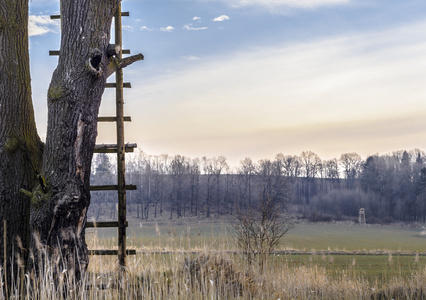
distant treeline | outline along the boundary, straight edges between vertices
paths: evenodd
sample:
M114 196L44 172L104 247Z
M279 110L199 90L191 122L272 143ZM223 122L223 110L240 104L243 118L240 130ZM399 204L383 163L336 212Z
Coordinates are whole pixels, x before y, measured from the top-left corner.
M310 151L304 151L299 156L278 154L274 159L264 159L256 162L249 158L242 160L237 168L231 169L223 156L208 158L191 158L179 155L171 156L165 155L153 156L141 152L127 161L126 183L137 185L137 191L127 191L128 212L133 217L142 219L155 218L164 214L171 218L190 216L210 217L216 215L235 214L236 210L240 210L257 205L260 196L274 197L283 204L283 208L290 209L295 216L313 221L357 220L360 208L365 208L367 223L385 223L397 221L426 222L426 154L422 151L416 149L409 151L399 151L383 155L372 155L363 160L360 155L353 153L342 154L339 159L321 160L319 156ZM92 192L92 201L89 218L116 218L116 209L117 197L115 192ZM92 184L112 184L116 181L115 168L107 154L99 154L94 157L91 176Z

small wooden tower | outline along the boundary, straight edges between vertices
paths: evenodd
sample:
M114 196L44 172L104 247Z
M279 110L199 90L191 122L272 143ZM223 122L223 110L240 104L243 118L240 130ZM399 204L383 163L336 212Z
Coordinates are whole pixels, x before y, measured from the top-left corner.
M366 225L365 210L364 208L360 208L359 211L359 223L360 225L364 225L364 226Z

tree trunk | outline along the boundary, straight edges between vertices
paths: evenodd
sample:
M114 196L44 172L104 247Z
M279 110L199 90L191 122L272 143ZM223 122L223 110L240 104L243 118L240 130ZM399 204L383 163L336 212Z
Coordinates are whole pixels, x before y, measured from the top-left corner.
M88 262L87 247L85 241L85 226L90 197L89 179L94 146L97 133L97 116L107 77L134 62L144 58L141 54L123 59L112 57L119 47L109 47L111 20L121 0L89 0L61 0L61 46L58 65L53 75L48 92L48 124L46 145L44 149L37 135L31 98L28 40L28 0L2 0L0 5L0 215L7 226L5 247L1 238L0 245L6 248L6 265L13 257L12 249L30 248L29 266L37 271L44 263L45 258L60 258L56 271L68 270L78 281L86 270ZM30 229L33 233L29 248L28 244ZM23 244L15 242L18 235ZM29 204L31 202L31 215L29 219ZM20 189L29 197L25 198ZM0 222L2 230L4 222Z
M199 186L199 177L197 177L196 185L195 202L195 216L198 216L199 198L198 196Z
M22 248L28 249L30 237L29 223L30 217L30 199L19 190L21 189L32 190L36 183L37 179L36 175L41 171L42 145L37 134L31 97L30 75L28 41L28 0L8 0L0 2L0 135L0 231L1 235L0 246L1 267L9 272L13 262L16 276L18 270L16 260ZM5 246L3 242L4 222L6 226L6 259L4 255ZM22 261L22 265L25 265L27 251L20 254ZM18 236L21 241L21 246L17 242Z
M147 203L146 207L145 208L145 219L148 219L149 217L149 209L150 203Z
M111 1L98 0L82 1L63 0L61 10L62 27L61 32L61 45L58 65L53 74L48 93L48 125L42 172L47 186L31 212L31 228L39 237L32 239L31 246L34 257L31 266L38 267L40 249L37 240L47 249L49 258L62 257L56 271L61 271L65 269L74 271L77 281L84 273L88 264L88 253L85 238L86 215L90 200L90 185L89 181L93 151L97 134L97 116L107 77L109 76L108 67L110 60L107 54L107 50L110 39L110 31L112 18L118 6L119 0Z
M217 185L216 190L217 196L216 194L217 198L217 213L219 217L220 213L220 181L219 176L220 178L220 173L216 175L216 183Z
M140 216L139 211L139 207L140 205L138 201L136 204L137 217L139 220Z

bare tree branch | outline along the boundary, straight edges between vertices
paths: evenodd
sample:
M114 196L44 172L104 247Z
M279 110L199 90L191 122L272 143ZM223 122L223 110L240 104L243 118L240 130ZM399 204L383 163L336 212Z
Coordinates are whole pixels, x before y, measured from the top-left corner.
M249 187L257 196L253 204L245 209L237 206L236 221L233 225L234 229L234 238L244 257L250 266L254 261L258 265L261 271L263 271L270 254L279 243L283 236L294 226L291 218L284 213L289 202L290 191L288 177L284 176L280 165L277 161L261 160L257 165L253 165L253 170L257 176L249 183L246 179L246 169L242 169L242 178L246 184L253 185ZM242 194L247 198L246 188ZM245 165L250 161L247 160L242 163Z
M115 58L111 58L107 68L107 77L111 76L112 74L118 70L126 67L132 64L133 63L144 59L144 57L140 52L139 54L131 56L121 59Z

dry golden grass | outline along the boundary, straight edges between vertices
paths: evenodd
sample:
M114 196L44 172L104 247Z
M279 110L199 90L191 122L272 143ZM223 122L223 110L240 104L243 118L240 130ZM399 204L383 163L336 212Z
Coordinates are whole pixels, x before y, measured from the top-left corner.
M418 263L419 259L418 255L412 257L414 263L417 259L417 267L413 269L409 276L398 274L383 279L378 277L373 281L358 270L358 261L354 258L347 268L335 268L331 273L328 266L337 264L338 259L328 255L317 255L316 258L322 258L322 265L314 264L296 265L288 260L272 256L262 271L254 265L250 266L238 255L229 254L227 250L234 250L233 243L223 240L219 244L215 238L205 240L202 244L192 242L189 234L181 238L171 231L162 242L152 242L148 245L136 247L137 255L127 256L127 266L124 277L120 281L117 256L92 256L86 277L83 282L77 284L67 271L55 277L50 266L46 266L46 271L31 279L29 275L25 275L10 289L11 299L148 299L315 299L426 299L426 265ZM99 240L95 234L88 238L89 249L114 249L116 241L107 239ZM389 255L386 259L388 264L398 264L396 256ZM0 285L0 299L4 294L5 284ZM0 268L0 279L4 272ZM128 239L128 244L132 245L132 240Z
M128 257L126 274L122 282L118 279L118 267L116 257L92 257L87 277L81 285L77 285L65 272L59 276L58 289L53 289L54 279L48 268L46 272L35 278L35 285L31 285L28 276L24 276L22 286L18 285L12 288L12 298L19 299L21 294L23 299L408 299L426 299L426 268L413 271L412 276L403 278L397 276L386 282L371 282L358 273L342 270L331 276L324 267L312 266L289 267L286 263L268 264L262 273L255 267L249 267L238 257L228 255L222 251L210 251L206 249L196 256L183 251L176 251L165 254L155 254L145 253Z

